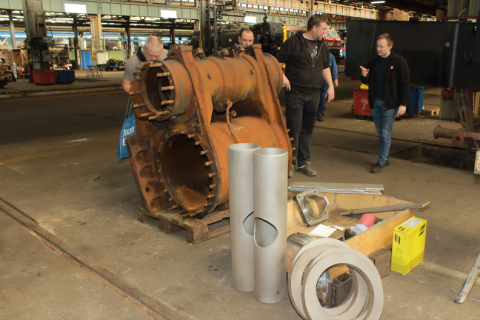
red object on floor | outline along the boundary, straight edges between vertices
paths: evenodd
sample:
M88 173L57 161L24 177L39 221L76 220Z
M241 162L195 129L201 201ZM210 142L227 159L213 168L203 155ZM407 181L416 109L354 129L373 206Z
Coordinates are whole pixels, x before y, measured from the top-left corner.
M354 102L352 108L352 114L356 116L371 116L371 110L368 99L368 89L366 89L354 88Z
M33 80L35 84L54 84L55 82L55 72L52 70L43 70L41 71L34 71L32 72Z

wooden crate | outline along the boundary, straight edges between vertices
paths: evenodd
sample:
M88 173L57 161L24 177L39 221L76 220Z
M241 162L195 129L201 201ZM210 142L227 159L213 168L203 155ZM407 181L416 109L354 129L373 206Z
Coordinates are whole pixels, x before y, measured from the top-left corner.
M140 222L145 222L147 216L157 219L159 228L162 231L169 234L184 230L186 231L186 240L190 243L197 244L230 231L230 225L227 220L223 224L219 222L230 217L229 216L229 210L217 210L209 214L202 219L193 219L189 218L177 211L157 211L149 212L143 207L139 207L138 218Z
M421 111L421 115L426 116L438 116L440 112L440 108L436 108L432 109L424 109Z
M392 211L376 213L377 218L382 220L366 231L356 236L345 241L349 246L363 253L368 257L382 250L389 249L392 247L392 243L394 228L401 224L415 215L416 209L407 209L400 211ZM412 203L407 201L397 199L383 195L353 194L323 193L318 193L324 196L329 200L329 206L327 210L329 218L321 223L327 225L333 225L343 227L350 227L355 226L362 215L342 216L339 214L345 210L398 205ZM288 201L287 232L287 236L297 233L307 234L317 226L305 226L299 212L298 206L292 201ZM296 254L300 248L289 245L287 247L287 270ZM342 239L342 232L337 230L329 238ZM343 272L332 272L339 274Z

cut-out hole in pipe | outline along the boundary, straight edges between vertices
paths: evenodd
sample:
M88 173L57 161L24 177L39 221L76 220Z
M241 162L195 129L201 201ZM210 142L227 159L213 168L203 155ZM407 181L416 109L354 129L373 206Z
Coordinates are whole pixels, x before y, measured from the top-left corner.
M267 247L274 243L278 235L278 231L272 224L265 220L259 218L255 218L255 225L254 238L257 245L261 247Z
M245 231L250 235L254 236L254 214L252 211L245 219L243 223Z

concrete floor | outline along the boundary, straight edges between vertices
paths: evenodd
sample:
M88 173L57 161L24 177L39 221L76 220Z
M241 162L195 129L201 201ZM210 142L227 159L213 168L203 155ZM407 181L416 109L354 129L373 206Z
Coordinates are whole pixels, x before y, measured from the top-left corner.
M0 319L300 319L287 299L273 306L257 303L252 294L237 292L231 287L230 236L226 234L194 246L186 243L184 231L170 236L159 231L153 219L144 224L137 221L137 207L143 203L128 160L116 161L116 148L125 110L126 94L119 90L109 92L1 100L0 107L4 122L0 128L0 306ZM296 172L293 181L308 181L366 183L380 183L384 185L386 195L415 202L432 201L431 205L419 214L428 221L425 261L405 276L391 274L383 280L385 303L382 319L478 319L480 312L480 285L476 285L463 305L455 305L453 301L480 250L477 216L480 206L478 195L480 178L468 171L392 158L391 166L379 175L370 174L369 169L376 160L377 144L372 121L351 119L350 115L351 99L348 94L354 84L342 77L337 101L329 104L325 121L317 123L312 146L313 165L319 174L316 178L308 178ZM434 117L420 117L395 122L392 151L400 151L427 141L448 145L448 141L433 141L431 131L437 124L457 128L459 124L439 120ZM437 102L434 94L425 98Z

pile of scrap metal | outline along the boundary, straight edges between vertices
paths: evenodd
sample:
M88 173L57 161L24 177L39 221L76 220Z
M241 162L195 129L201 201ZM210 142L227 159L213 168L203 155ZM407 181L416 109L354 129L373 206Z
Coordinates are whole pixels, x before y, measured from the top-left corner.
M49 48L50 54L49 56L51 65L58 68L67 68L67 69L72 66L69 62L70 57L70 53L69 49L67 45L66 45L62 47L56 46L50 46Z
M282 69L274 57L263 53L259 44L247 47L236 45L205 58L201 49L194 50L188 46L177 48L167 60L145 62L140 69L135 71L135 78L130 93L136 116L136 135L127 139L134 173L148 213L159 211L178 210L191 218L202 218L217 208L222 209L228 206L229 185L228 174L228 147L235 143L254 143L264 148L273 147L287 150L290 164L292 160L291 146L278 98L278 92L282 86Z
M106 62L104 69L104 71L118 71L125 70L125 61L122 60L110 59Z
M14 82L17 80L16 79L12 70L11 71L11 67L5 64L5 60L2 58L0 58L0 89L3 89L6 84L7 86L8 82Z

